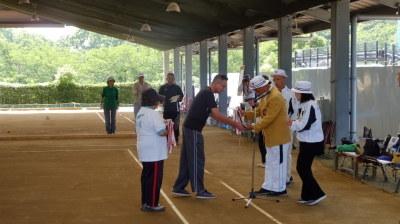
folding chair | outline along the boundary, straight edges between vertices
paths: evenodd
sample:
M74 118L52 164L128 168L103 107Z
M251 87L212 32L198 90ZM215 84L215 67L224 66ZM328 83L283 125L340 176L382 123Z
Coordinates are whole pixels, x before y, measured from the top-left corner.
M378 139L367 138L364 147L364 152L358 159L358 161L364 165L364 171L361 179L365 179L367 176L368 171L371 167L372 171L372 176L375 177L376 175L376 168L380 168L384 177L384 179L385 183L388 179L387 174L386 176L385 166L391 163L391 162L384 161L382 160L378 160L378 157L382 155L383 144L382 147L380 144L382 141Z

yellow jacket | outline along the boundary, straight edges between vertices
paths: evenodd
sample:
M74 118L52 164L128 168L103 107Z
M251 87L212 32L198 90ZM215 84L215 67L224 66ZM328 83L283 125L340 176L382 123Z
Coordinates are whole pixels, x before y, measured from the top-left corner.
M254 129L257 132L262 131L264 136L264 141L266 146L270 147L279 145L289 143L291 139L290 129L288 125L288 118L286 104L285 100L280 92L275 87L271 87L270 93L266 96L260 99L259 104L256 108L256 117L260 116L260 121L255 124ZM249 119L254 118L254 112L249 111L245 113L246 118Z

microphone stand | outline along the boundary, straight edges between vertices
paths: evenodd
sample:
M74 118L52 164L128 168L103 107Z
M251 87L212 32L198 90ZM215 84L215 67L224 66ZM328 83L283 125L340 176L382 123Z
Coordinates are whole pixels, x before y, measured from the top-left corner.
M253 144L252 160L251 173L251 191L250 191L248 196L247 197L233 198L232 201L243 200L245 200L246 201L245 208L248 208L252 201L252 200L257 198L254 189L254 182L255 164L255 154L256 144ZM256 121L256 111L255 107L253 108L254 112L254 121Z
M269 199L264 197L262 198L257 198L257 196L254 190L255 163L256 145L258 144L253 144L252 160L251 167L251 191L250 191L248 196L247 197L233 198L232 201L244 200L246 201L245 208L248 208L253 200L256 199L261 199L265 200ZM254 114L254 123L256 123L256 111L255 107L257 106L253 106ZM278 199L274 199L277 203L281 201ZM259 99L268 94L263 95L257 99Z

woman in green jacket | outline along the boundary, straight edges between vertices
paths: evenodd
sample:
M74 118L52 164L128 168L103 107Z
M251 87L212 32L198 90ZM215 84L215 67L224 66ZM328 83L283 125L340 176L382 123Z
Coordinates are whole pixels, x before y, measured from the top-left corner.
M114 88L115 79L111 76L107 79L107 87L104 87L102 93L101 102L101 106L104 110L105 124L106 130L108 134L114 134L116 129L116 109L117 111L119 105L118 96L118 90L115 86Z

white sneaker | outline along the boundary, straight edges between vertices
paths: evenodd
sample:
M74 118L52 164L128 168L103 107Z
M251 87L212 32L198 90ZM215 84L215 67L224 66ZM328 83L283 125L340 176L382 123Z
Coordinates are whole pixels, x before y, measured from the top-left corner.
M314 200L305 200L300 198L301 199L297 200L297 203L302 204L307 204L311 202L312 201Z
M304 204L311 206L315 205L322 201L323 200L328 196L324 195L319 198L315 200L311 200Z

